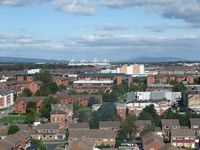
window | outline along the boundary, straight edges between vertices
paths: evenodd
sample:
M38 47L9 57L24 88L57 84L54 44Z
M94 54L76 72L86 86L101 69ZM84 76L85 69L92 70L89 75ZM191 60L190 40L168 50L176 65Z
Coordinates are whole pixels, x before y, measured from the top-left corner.
M182 137L177 137L178 140L182 140Z

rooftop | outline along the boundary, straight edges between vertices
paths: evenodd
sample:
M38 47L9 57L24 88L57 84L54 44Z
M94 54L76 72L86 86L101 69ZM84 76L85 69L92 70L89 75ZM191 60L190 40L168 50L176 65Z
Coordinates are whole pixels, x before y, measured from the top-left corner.
M111 84L115 82L112 80L78 80L73 82L75 84Z
M189 129L181 129L177 130L171 130L171 136L186 136L195 137L195 134L193 130Z
M119 128L120 126L120 122L118 121L100 121L99 123L99 127L102 128L111 127L115 128Z

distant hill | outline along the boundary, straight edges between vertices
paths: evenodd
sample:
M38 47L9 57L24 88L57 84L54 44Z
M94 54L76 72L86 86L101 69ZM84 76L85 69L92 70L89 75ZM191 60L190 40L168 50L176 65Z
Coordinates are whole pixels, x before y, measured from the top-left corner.
M189 61L187 60L182 58L172 57L140 57L138 58L133 59L128 61L131 62L139 62L137 63L144 62L148 63L153 62L172 62L185 61Z
M26 58L10 57L0 57L0 63L16 64L21 63L36 63L40 64L51 63L67 63L67 61L61 60L50 60L42 59Z

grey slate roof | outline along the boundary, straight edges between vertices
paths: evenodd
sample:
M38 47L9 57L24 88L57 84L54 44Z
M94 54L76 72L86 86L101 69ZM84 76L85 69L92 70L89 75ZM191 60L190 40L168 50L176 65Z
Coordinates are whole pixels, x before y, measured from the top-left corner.
M135 125L137 128L144 127L150 125L152 125L151 121L149 120L137 120L135 121Z
M162 126L166 126L170 127L175 126L180 126L179 120L177 119L161 119Z
M89 130L69 130L69 138L79 138L84 136L88 138L100 138L98 139L104 138L108 138L106 139L111 138L115 138L116 136L116 135L115 131L110 130L110 131L105 130L91 129Z
M10 150L14 147L12 145L8 143L4 140L1 140L0 142L0 146L1 150Z
M195 137L195 134L193 130L189 129L181 129L177 130L171 130L171 136L180 136L182 137L186 136Z
M89 123L87 122L83 122L81 123L73 123L69 124L69 129L89 129L90 127L89 128Z
M2 96L7 95L14 92L11 91L13 90L5 89L0 89L0 95Z
M31 101L36 102L40 100L43 100L47 97L43 96L38 96L40 97L17 97L16 101L18 102L18 101L22 100L26 102L30 102Z
M99 128L119 128L120 126L120 122L118 121L100 121L99 124Z
M190 118L190 123L191 127L192 125L196 125L200 126L200 118Z
M77 140L73 142L69 145L67 149L69 150L73 150L77 148L81 148L83 150L93 150L95 146L95 143L89 140L85 137L82 137Z
M59 123L43 123L45 124L40 124L35 128L39 130L45 129L48 130L57 130L61 127L59 127Z

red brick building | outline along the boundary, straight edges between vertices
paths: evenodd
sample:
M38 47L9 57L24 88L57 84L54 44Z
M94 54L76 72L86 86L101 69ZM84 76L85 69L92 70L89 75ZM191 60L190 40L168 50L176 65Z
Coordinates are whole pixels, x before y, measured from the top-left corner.
M184 147L189 149L190 148L194 149L195 147L195 139L196 137L194 131L190 129L180 129L178 130L171 130L171 143L176 147L180 147L180 148Z
M18 97L14 105L14 112L17 114L25 114L26 112L28 102L32 102L31 101L36 103L36 112L39 112L42 107L44 99L46 98L44 97Z
M147 84L151 84L162 83L169 83L171 81L177 81L175 82L180 83L184 81L188 82L190 84L194 84L194 77L190 75L154 75L156 76L152 75L149 75L147 78Z
M42 82L38 81L34 81L32 82L31 82L27 84L27 88L34 94L39 90L40 90L40 88L42 84Z
M54 84L55 82L57 86L65 86L65 87L69 85L69 81L70 82L68 78L62 77L54 77L53 80Z
M27 104L24 100L20 100L16 102L15 101L14 108L14 113L19 114L26 114L26 110Z
M73 87L76 92L80 93L84 92L93 93L99 92L97 91L102 90L105 92L111 92L112 90L113 84L114 84L113 80L77 80L79 81L74 81L73 83Z
M151 75L147 77L147 84L155 84L156 82L155 76Z
M72 122L73 110L73 105L71 104L67 105L57 104L51 104L51 108L50 119L51 123L59 123L60 127L63 128L68 128L69 124L73 123Z
M116 104L117 113L120 117L120 118L124 120L125 118L126 120L127 109L125 105L126 104Z
M69 130L69 136L68 141L69 145L81 138L84 137L89 140L94 142L96 146L97 145L101 145L103 144L105 145L109 145L113 147L115 146L116 142L116 132L111 130L107 131L109 130L107 130L91 129L89 130Z

